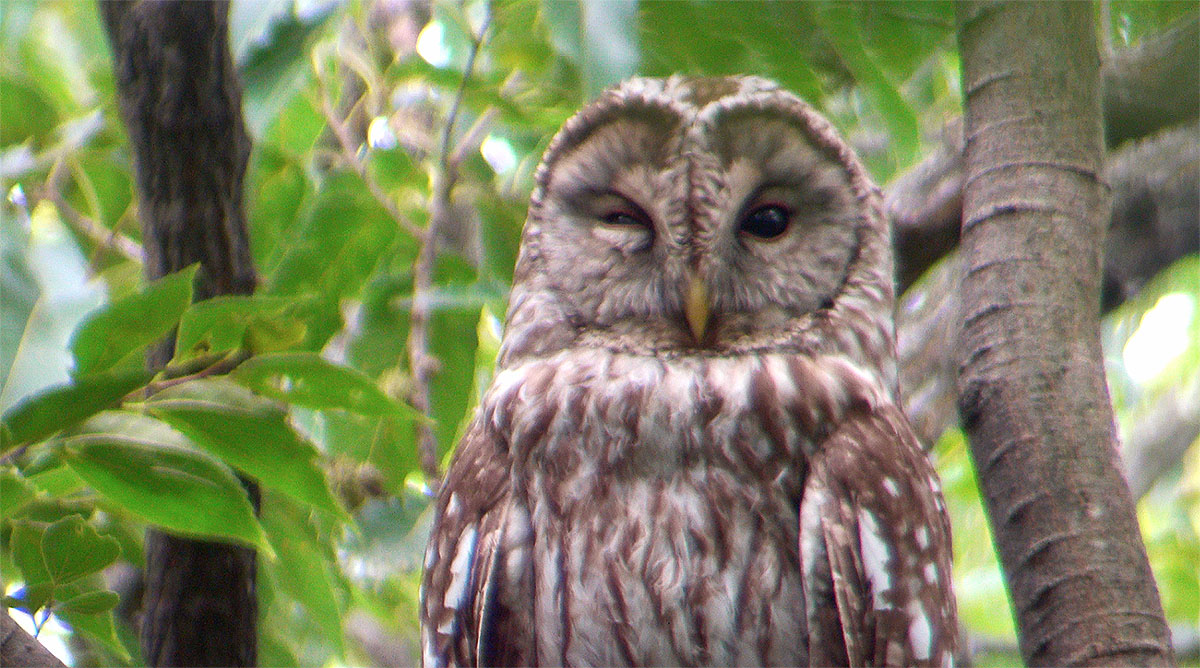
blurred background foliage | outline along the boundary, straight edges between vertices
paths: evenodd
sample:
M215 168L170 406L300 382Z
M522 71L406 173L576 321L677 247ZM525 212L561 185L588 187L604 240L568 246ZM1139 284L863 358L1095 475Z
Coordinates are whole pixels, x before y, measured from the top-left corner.
M32 612L42 640L74 665L139 664L131 623L136 618L142 534L148 523L195 535L219 536L260 546L261 660L262 665L409 665L416 657L418 578L429 520L426 475L419 466L418 433L431 426L443 462L490 378L533 170L556 127L602 89L630 75L755 73L776 79L820 108L854 144L879 182L886 185L929 153L961 106L951 3L607 1L234 0L230 16L231 42L244 89L244 115L255 145L245 183L253 253L262 280L258 296L190 307L190 272L145 286L129 149L116 109L108 46L93 3L6 1L0 4L0 184L6 196L0 221L0 398L7 433L0 468L0 529L5 606ZM1200 393L1200 261L1194 255L1173 265L1105 319L1103 334L1115 407L1124 426L1170 397ZM963 435L952 427L932 449L954 520L957 591L963 624L981 665L1017 663L1011 616ZM1200 621L1200 452L1194 443L1150 485L1138 508L1169 621L1186 636ZM178 365L249 358L228 380L202 379L141 399L143 349L182 320ZM1101 5L1104 44L1135 45L1196 8L1194 2L1113 1ZM427 388L416 387L409 336L414 305L428 311L428 351L438 362ZM250 516L232 469L258 476L265 489L261 518ZM438 245L430 283L413 293L423 228ZM408 407L416 391L428 392L428 421ZM220 492L208 496L178 480L190 475Z

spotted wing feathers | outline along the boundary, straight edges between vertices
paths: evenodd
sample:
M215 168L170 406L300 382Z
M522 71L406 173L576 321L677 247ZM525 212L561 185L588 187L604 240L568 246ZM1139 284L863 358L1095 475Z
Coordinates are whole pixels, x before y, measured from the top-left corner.
M531 663L531 657L524 649L533 645L521 639L531 633L529 624L521 625L520 614L510 614L506 607L507 595L517 595L511 582L506 587L502 585L511 555L506 552L505 529L511 504L506 454L496 441L486 437L478 422L465 438L443 484L437 501L436 518L426 555L421 597L422 617L422 664L427 668L446 666L522 665Z
M950 567L951 559L949 525L935 474L901 413L887 406L879 413L848 419L814 456L801 507L801 556L805 579L810 665L893 666L952 665L958 639Z

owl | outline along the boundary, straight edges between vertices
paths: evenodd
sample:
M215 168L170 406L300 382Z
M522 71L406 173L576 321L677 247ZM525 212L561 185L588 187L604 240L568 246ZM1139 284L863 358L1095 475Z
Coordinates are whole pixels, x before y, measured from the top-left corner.
M802 100L761 78L671 79L634 78L610 90L569 120L551 142L539 168L518 258L497 370L438 492L421 593L422 651L426 668L451 665L950 665L958 644L949 525L937 478L897 402L890 236L878 189L833 127Z

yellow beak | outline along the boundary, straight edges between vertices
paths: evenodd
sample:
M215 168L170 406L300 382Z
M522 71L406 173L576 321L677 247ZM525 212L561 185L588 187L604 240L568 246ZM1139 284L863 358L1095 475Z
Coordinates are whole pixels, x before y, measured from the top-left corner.
M704 337L709 319L711 305L709 292L706 283L698 274L693 273L689 277L684 302L684 308L685 316L696 343L700 343Z

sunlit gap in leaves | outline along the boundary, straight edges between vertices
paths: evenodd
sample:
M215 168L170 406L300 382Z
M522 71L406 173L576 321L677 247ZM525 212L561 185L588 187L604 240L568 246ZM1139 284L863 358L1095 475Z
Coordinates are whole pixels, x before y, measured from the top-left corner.
M52 613L42 624L40 632L36 636L40 643L60 660L69 666L74 665L75 658L67 644L67 638L71 632L70 628L61 621ZM35 634L35 623L31 616L15 608L9 608L5 611L27 632L31 635ZM5 589L5 597L18 597L24 586L24 582L12 582Z
M480 145L480 153L492 169L498 174L507 174L517 166L517 155L510 142L506 139L490 133Z
M371 122L368 127L367 138L368 145L373 149L387 150L396 148L398 145L398 140L390 125L386 116L377 116Z
M438 20L432 20L421 31L418 37L416 47L417 52L426 62L435 67L445 67L451 63L451 54L445 39L445 28Z
M1127 373L1137 383L1143 385L1153 380L1189 348L1189 333L1195 310L1195 296L1180 292L1165 294L1158 299L1154 306L1144 313L1137 328L1129 338L1122 351L1123 362Z

